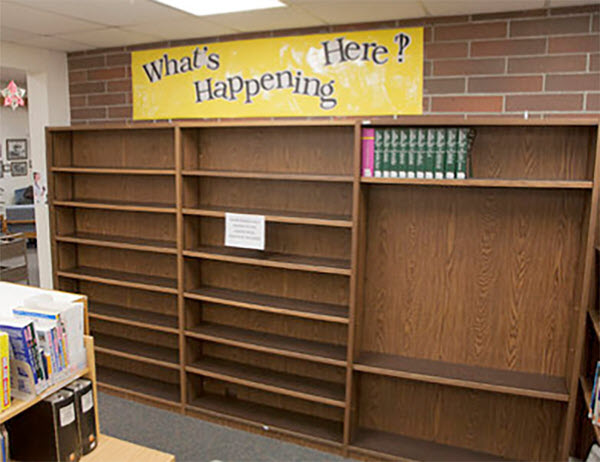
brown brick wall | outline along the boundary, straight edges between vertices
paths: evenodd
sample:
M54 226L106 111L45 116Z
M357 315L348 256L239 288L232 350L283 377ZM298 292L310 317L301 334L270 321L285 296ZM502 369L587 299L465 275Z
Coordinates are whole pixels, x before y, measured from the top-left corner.
M156 48L242 39L381 28L425 26L425 49L423 109L425 114L464 114L468 116L491 115L500 113L521 116L525 110L533 117L545 117L600 114L600 6L589 6L437 18L407 20L255 33L205 39L165 42L139 46L114 48L71 53L68 57L72 123L113 122L131 120L132 110L130 52L137 49Z

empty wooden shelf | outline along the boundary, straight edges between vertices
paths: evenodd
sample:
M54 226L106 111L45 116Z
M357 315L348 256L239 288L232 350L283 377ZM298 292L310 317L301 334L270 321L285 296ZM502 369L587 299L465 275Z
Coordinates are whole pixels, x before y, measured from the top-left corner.
M53 205L63 207L73 207L121 211L140 212L169 213L175 214L176 210L174 206L170 206L158 203L142 202L119 201L115 200L107 201L106 200L100 201L92 199L83 200L82 198L77 200L55 200Z
M165 367L179 369L179 365L178 352L173 349L157 345L131 340L125 338L98 333L94 336L96 350L102 352L109 354L122 356L129 359L138 360Z
M568 401L569 396L564 378L506 370L456 364L439 361L367 352L360 354L356 360L355 369L362 372L378 374L407 379L509 394L561 401Z
M377 458L386 458L406 460L423 460L459 462L471 461L476 462L506 460L493 455L437 443L431 441L421 440L400 435L375 430L359 429L351 448L361 454Z
M139 274L87 267L74 267L63 270L57 271L58 276L70 278L123 286L160 292L177 294L176 280L174 279Z
M340 227L344 227L348 228L352 227L352 222L350 216L301 212L278 211L270 210L246 208L207 206L200 206L197 208L184 208L182 213L190 215L224 218L226 213L251 214L264 215L267 222L290 223L310 225Z
M178 333L178 326L177 317L149 311L102 303L94 302L90 302L87 315L91 318L114 322L173 333Z
M267 432L271 431L304 437L323 443L341 445L342 439L342 424L332 421L303 414L286 411L273 407L211 395L205 395L193 399L188 406L189 409L204 412L219 417L228 417L242 423L255 426Z
M170 404L180 402L179 385L165 382L140 376L133 373L128 373L102 366L97 366L97 379L99 384L107 389L112 389L116 391L123 391L130 394L137 395L143 398L147 398Z
M246 386L303 399L339 407L345 407L345 390L343 384L336 384L317 379L280 372L259 367L250 366L235 362L207 357L194 362L186 367L186 371Z
M206 340L285 356L339 366L346 366L346 348L341 346L265 333L229 326L207 323L203 323L190 329L186 332L188 336Z
M56 236L56 241L80 244L93 245L105 247L128 249L145 251L172 254L176 254L176 246L174 242L156 240L121 236L116 236L88 233L74 233L76 234L60 235Z
M328 274L351 275L350 261L329 258L309 257L251 250L228 247L206 246L202 246L190 250L186 250L182 253L188 257L202 258L237 263L277 268L324 273Z
M232 178L255 179L276 180L297 181L320 182L346 182L350 183L354 180L351 175L326 174L292 173L264 172L258 172L231 170L185 170L181 173L185 176L212 177Z
M320 303L248 292L205 286L185 292L185 296L191 299L224 304L238 307L316 320L334 322L348 324L348 307L326 303Z
M175 175L176 171L173 169L147 168L111 168L89 167L53 167L49 170L53 173L77 173L100 174L132 175Z

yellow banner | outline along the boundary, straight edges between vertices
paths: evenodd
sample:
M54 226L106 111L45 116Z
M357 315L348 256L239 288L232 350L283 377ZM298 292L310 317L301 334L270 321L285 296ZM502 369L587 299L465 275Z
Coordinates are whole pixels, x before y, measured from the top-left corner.
M133 114L135 120L197 118L280 117L333 116L405 115L422 114L423 58L423 28L408 28L325 34L228 42L154 50L132 52Z

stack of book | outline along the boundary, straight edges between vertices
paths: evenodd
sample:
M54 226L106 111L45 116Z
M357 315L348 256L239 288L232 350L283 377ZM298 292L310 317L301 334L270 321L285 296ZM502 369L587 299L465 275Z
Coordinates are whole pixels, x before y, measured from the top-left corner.
M597 364L591 396L590 403L590 407L588 410L588 416L591 420L593 425L600 426L600 387L599 379L600 369L600 361L598 361Z
M13 309L11 317L5 314L0 319L0 356L3 352L2 337L7 339L7 357L10 350L10 358L2 358L3 372L10 370L10 389L6 380L2 387L2 401L10 400L11 391L17 397L27 399L40 393L48 387L69 377L74 371L82 366L78 361L81 352L74 352L72 347L81 343L83 338L83 328L77 321L79 307L75 305L57 306L41 306L33 307L21 307ZM7 367L4 371L5 361Z
M365 177L434 179L467 179L470 163L469 155L476 132L470 128L449 128L445 127L433 128L398 128L362 128L362 159L363 163L362 174Z

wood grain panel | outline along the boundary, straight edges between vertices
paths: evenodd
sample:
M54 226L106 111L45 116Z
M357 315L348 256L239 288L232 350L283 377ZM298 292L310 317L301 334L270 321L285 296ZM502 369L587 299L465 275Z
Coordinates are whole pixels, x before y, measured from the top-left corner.
M326 322L291 318L286 316L229 307L210 303L202 303L202 317L203 321L248 329L273 334L340 345L345 345L347 336L347 327L343 325L332 324Z
M178 336L172 334L160 332L153 330L96 319L90 319L90 328L93 334L104 334L144 343L149 344L153 344L171 349L178 349L179 344Z
M109 236L118 236L175 242L176 238L175 231L175 217L168 214L133 213L113 211L107 211L91 209L74 209L75 221L75 230L80 233L90 233ZM66 231L59 233L63 235L72 233Z
M255 389L206 377L203 381L203 386L206 394L215 394L228 397L229 399L261 404L285 410L328 419L338 421L343 420L343 410L339 408L318 403L308 402L304 400Z
M581 224L586 192L528 191L499 190L480 192L434 188L397 188L381 186L370 190L365 302L361 350L551 375L564 376L570 314L575 303L574 292L582 232Z
M112 130L72 132L73 166L80 167L118 167L141 168L174 168L174 129L147 129L143 130Z
M90 301L100 303L111 305L127 307L135 309L173 316L177 316L177 301L175 296L131 288L119 287L85 281L80 281L80 292L87 295Z
M188 338L188 343L191 351L196 351L199 353L188 358L191 364L194 360L204 356L229 360L258 367L267 367L275 371L315 378L316 377L331 382L340 384L344 383L344 376L345 372L343 368L286 357L219 344L211 342L204 342L194 339Z
M175 256L128 250L114 249L92 246L78 245L78 266L97 268L108 270L120 271L160 277L171 278L176 274L176 260Z
M585 180L592 178L593 165L590 161L591 152L588 148L591 131L586 127L526 127L476 127L476 136L471 153L473 177L478 178Z
M106 354L101 352L96 352L96 360L97 366L108 368L133 375L157 380L166 384L179 384L179 371L172 369L129 359Z
M46 135L51 137L52 157L53 165L58 166L71 166L73 161L72 140L72 134L68 132L59 133L55 132L50 135Z
M267 223L265 233L265 251L295 255L341 259L349 259L351 232L349 229L317 226L309 226L278 223ZM205 217L199 218L186 217L189 221L191 219L196 221L197 236L194 240L200 245L223 246L224 242L225 220ZM310 239L305 238L310 235Z
M249 179L211 178L184 178L184 207L231 207L240 208L263 209L274 211L281 210L289 213L298 212L349 216L351 212L351 185L340 183L268 181ZM199 183L198 196L194 196L195 183Z
M112 175L82 174L68 175L73 178L72 197L65 197L57 193L57 199L87 200L101 201L121 201L131 203L153 203L174 206L175 202L175 178L163 176Z
M187 259L189 274L186 278L186 291L204 285L285 297L311 301L344 305L348 305L348 278L344 276L324 274L317 274L306 272L267 268L212 261L195 261ZM201 273L196 273L194 267L201 269ZM201 274L201 277L193 275Z
M198 129L199 147L198 146L199 158L198 167L206 169L298 173L314 173L351 174L352 168L353 130L351 126L345 127L326 126L318 127L230 127ZM194 166L187 164L186 168Z
M365 374L361 374L359 381L361 394L358 402L359 426L403 435L497 455L510 459L525 460L556 460L561 419L566 409L565 405L549 401L502 395L481 391L473 391L432 384L427 384Z

